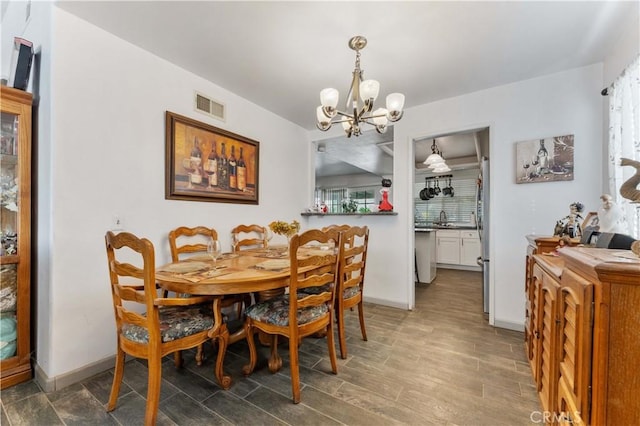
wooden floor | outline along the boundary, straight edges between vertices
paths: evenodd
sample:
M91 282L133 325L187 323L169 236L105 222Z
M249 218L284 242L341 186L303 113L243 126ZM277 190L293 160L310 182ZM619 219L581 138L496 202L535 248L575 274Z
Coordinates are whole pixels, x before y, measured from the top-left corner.
M239 374L249 355L244 341L230 347L226 361L226 371L232 374L235 382L229 391L221 390L212 379L213 354L202 367L195 366L192 353L185 354L185 369L175 370L171 358L165 359L158 425L227 424L247 425L298 424L322 425L337 424L373 426L395 424L428 425L530 425L540 418L538 401L524 353L522 333L488 327L481 305L481 273L438 269L437 279L431 284L416 284L416 308L411 312L369 304L365 307L368 342L361 341L356 312L349 312L347 317L349 358L339 361L339 375L331 375L325 339L306 339L300 348L302 403L292 404L286 346L281 351L285 361L282 371L274 375L268 372L264 360L253 375L246 378ZM32 381L1 391L1 425L142 425L146 391L146 368L143 362L134 360L127 363L117 409L109 414L104 410L112 380L111 370L59 391L46 394ZM261 348L262 360L268 356L268 348Z

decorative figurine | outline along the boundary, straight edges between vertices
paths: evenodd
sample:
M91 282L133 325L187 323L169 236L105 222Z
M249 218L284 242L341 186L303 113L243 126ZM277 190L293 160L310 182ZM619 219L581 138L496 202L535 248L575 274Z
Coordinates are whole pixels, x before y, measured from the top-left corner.
M626 234L628 231L623 211L621 207L614 203L612 196L608 194L603 194L600 198L602 201L602 207L598 210L599 227L600 225L599 231L601 232Z
M556 222L556 225L554 229L554 236L559 236L561 237L566 235L570 238L576 238L582 236L581 222L585 219L579 214L584 210L584 205L579 202L575 202L570 205L570 213L564 218Z
M379 204L378 209L380 211L393 211L393 205L388 201L388 197L389 189L393 182L389 179L382 179L382 187L379 193L382 195L382 199Z

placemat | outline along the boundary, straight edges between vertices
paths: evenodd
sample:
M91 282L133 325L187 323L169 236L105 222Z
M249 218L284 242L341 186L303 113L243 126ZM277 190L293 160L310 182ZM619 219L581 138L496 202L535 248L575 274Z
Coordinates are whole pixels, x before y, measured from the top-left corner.
M265 261L255 265L255 269L276 270L282 270L287 268L291 265L288 259L271 259L266 261Z
M210 264L202 262L192 261L187 262L183 262L171 264L165 266L158 270L165 272L182 273L186 273L190 272L199 271L210 268Z

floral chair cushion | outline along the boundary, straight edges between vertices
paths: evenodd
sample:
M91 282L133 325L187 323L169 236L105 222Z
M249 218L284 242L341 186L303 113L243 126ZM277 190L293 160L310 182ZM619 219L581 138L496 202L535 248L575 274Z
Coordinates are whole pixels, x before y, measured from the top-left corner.
M191 306L180 306L162 307L159 309L160 317L160 323L161 339L163 343L172 341L213 328L213 315L211 305L206 304ZM124 324L122 328L122 336L127 339L139 343L148 343L149 339L149 335L147 329L138 325L128 324Z
M245 310L245 314L254 320L279 326L285 326L289 325L289 295L287 294L252 305ZM320 304L322 305L306 307L298 310L297 315L297 320L300 325L308 323L315 320L328 313L328 309L326 304ZM298 293L298 300L308 296L308 294Z

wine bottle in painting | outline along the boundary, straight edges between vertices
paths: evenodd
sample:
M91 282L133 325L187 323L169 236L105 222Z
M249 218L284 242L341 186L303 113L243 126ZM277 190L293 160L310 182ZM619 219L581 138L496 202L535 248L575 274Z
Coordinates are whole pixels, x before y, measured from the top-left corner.
M538 167L541 173L548 171L549 165L549 155L547 149L545 148L544 141L543 139L540 139L540 144L539 149L537 154L538 160Z
M194 140L194 144L190 154L190 160L193 171L190 175L190 182L194 184L200 184L202 181L201 167L202 163L202 152L199 145L199 141L197 137Z
M209 176L209 186L212 187L217 186L218 161L217 150L216 142L213 140L211 150L208 156L207 166L206 170Z
M237 189L240 191L244 191L246 188L246 164L243 155L243 149L244 148L240 147L240 154L237 165Z
M229 189L235 191L237 188L237 161L235 155L235 146L231 146L231 152L228 163L229 169Z
M228 165L228 160L226 154L226 148L225 143L221 143L221 154L218 158L217 167L218 165L218 175L217 179L218 187L225 190L229 188Z

